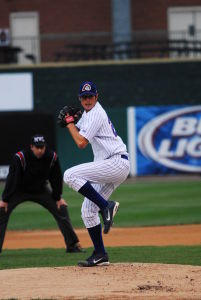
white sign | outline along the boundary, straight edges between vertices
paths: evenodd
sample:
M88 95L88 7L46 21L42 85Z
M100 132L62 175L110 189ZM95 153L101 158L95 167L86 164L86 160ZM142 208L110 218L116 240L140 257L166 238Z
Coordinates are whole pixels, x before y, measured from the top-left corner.
M9 171L9 166L0 166L0 179L6 179L7 176Z
M28 111L33 110L33 82L32 73L26 72L28 73L6 73L0 74L0 111Z

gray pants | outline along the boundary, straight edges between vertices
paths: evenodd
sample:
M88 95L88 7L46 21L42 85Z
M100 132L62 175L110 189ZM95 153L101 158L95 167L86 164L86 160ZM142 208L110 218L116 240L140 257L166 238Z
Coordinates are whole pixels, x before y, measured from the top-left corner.
M26 201L32 201L39 204L48 210L52 215L55 219L64 238L65 244L68 249L72 247L79 241L77 236L74 231L71 223L67 207L64 205L61 206L59 210L58 209L56 203L51 194L48 190L45 190L40 193L32 194L19 192L13 195L9 200L8 206L8 210L6 213L4 208L0 208L0 252L1 252L5 236L7 226L10 215L16 206Z

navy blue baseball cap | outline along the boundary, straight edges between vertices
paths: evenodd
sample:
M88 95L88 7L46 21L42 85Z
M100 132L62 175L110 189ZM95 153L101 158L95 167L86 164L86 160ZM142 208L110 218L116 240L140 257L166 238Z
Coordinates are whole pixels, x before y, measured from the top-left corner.
M97 90L96 86L93 82L87 81L82 83L81 83L78 96L81 97L85 95L93 95L93 96L97 95Z

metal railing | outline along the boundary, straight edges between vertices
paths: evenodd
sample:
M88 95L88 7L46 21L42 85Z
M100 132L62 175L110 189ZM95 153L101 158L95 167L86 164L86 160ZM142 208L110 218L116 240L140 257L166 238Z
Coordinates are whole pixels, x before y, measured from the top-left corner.
M10 47L17 47L21 49L21 52L17 54L19 63L36 63L41 61L46 62L76 61L99 60L118 60L140 58L165 57L179 57L183 56L188 57L201 57L201 31L196 31L194 36L189 35L189 33L185 31L170 32L164 31L146 31L141 32L133 32L132 40L128 42L113 43L111 33L100 33L96 35L95 33L65 34L49 34L41 35L39 39L27 37L11 40L11 44Z
M141 41L126 43L107 44L101 45L80 44L76 45L68 45L64 51L56 52L55 57L56 61L69 61L92 60L122 59L128 59L150 57L171 57L169 56L179 57L183 56L188 57L196 56L201 56L201 41L174 40L151 40L147 41Z

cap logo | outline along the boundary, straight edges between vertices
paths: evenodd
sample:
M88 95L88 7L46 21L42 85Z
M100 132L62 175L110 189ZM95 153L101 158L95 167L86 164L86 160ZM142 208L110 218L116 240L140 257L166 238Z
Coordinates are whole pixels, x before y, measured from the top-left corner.
M34 137L34 142L37 143L41 142L45 143L44 137Z
M82 91L91 91L91 86L87 83L86 85L85 83L82 89Z

